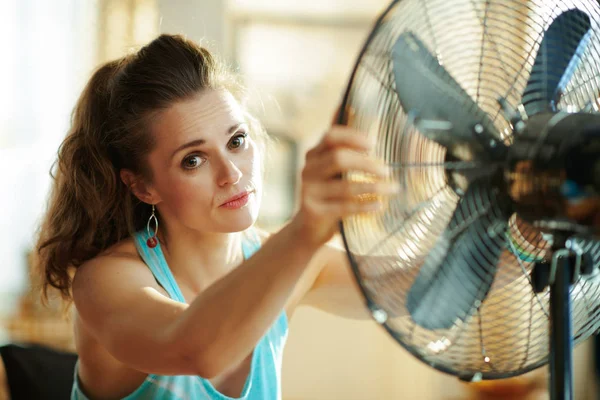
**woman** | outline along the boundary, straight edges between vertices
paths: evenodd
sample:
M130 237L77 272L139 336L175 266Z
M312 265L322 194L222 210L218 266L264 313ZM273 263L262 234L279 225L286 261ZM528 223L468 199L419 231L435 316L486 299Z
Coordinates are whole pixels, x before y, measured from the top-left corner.
M162 35L137 53L104 65L94 74L76 105L70 131L59 151L53 192L40 236L39 254L47 285L55 287L75 305L74 331L79 356L72 399L114 399L121 398L200 399L281 399L281 356L287 333L287 320L299 304L309 304L339 315L365 317L364 304L350 276L343 251L325 245L337 229L339 218L380 209L377 196L392 193L395 188L388 182L364 183L337 180L336 176L351 169L384 178L386 172L383 164L365 155L370 147L365 138L335 125L307 155L302 177L300 210L283 229L271 237L253 228L261 198L264 135L239 102L239 89L207 51L178 36Z

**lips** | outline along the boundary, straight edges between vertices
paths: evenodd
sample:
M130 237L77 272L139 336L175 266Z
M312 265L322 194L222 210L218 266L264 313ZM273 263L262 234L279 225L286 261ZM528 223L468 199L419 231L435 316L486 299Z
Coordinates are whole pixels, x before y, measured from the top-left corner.
M243 192L237 194L231 197L225 201L219 206L222 207L227 207L233 205L234 205L238 202L245 200L249 196L251 192L247 191L243 191Z

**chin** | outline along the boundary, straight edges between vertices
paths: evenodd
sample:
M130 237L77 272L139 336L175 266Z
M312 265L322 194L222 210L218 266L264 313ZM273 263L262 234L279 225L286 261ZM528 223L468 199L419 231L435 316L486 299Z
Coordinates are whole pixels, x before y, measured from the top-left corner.
M241 220L229 225L225 231L233 233L234 232L240 232L244 231L253 226L255 222L255 218L249 218L247 219Z
M230 215L228 219L220 221L218 229L221 232L226 233L239 232L244 231L254 225L257 219L258 215L258 210L249 209L237 210L236 215Z

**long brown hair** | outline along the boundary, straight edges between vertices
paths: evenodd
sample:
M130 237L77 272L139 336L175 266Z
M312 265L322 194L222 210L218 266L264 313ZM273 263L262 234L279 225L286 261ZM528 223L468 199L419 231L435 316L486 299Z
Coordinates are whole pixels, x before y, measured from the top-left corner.
M239 97L243 90L232 75L205 49L179 36L161 35L136 53L102 65L92 76L75 106L70 130L60 147L53 171L54 180L47 211L40 228L37 250L37 263L43 274L43 296L47 298L49 285L56 288L67 301L71 299L72 270L114 244L143 228L150 213L149 206L139 201L119 178L119 172L123 167L150 179L145 157L154 147L153 137L149 133L149 124L156 113L205 89L226 88Z

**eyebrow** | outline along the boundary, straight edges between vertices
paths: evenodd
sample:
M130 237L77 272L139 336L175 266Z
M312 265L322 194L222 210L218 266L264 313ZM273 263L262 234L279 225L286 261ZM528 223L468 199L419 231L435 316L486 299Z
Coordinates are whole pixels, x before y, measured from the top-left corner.
M204 139L195 139L180 146L173 152L171 158L173 158L176 154L185 149L202 145L206 142ZM247 125L247 123L243 122L244 123L239 123L232 126L226 131L226 135L231 135L237 131L242 127Z

